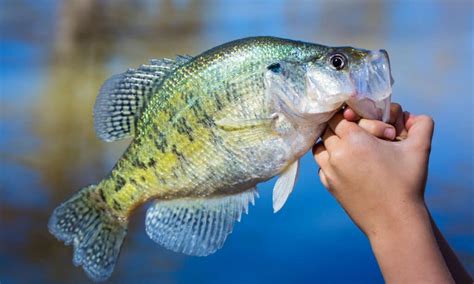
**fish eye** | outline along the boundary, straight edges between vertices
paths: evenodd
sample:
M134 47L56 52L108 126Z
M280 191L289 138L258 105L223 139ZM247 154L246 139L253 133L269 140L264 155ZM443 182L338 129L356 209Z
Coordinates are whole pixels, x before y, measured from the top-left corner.
M337 70L340 70L344 68L346 64L347 59L346 58L343 54L339 53L336 53L330 57L330 62L331 66Z

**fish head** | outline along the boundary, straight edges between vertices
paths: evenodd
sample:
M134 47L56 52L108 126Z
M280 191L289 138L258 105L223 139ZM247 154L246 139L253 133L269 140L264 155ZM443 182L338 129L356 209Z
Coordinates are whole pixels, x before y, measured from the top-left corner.
M393 82L388 54L385 50L376 50L372 51L347 47L340 48L332 48L327 54L316 60L308 64L307 69L306 95L307 95L315 112L330 110L336 108L342 103L346 103L357 112L361 116L369 119L388 120L390 112L389 108Z
M391 74L389 57L385 50L378 50L372 51L347 47L338 47L336 48L328 48L323 55L319 55L303 63L293 62L284 62L275 67L269 66L269 70L266 74L266 80L268 85L273 87L273 91L277 94L281 108L289 115L307 120L313 117L322 117L318 114L333 112L341 108L345 103L364 118L388 121L390 112L390 102L393 81Z

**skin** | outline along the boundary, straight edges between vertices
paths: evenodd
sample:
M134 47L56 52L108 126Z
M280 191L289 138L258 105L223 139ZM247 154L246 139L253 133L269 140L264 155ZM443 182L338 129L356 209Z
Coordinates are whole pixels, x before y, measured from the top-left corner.
M322 183L336 199L355 223L367 235L386 282L393 283L472 283L472 278L466 271L444 238L431 217L425 202L424 196L434 123L430 117L423 115L416 116L403 111L399 104L391 104L391 120L388 124L378 121L361 119L351 108L337 114L330 122L321 142L313 148L314 158L321 168L319 174Z

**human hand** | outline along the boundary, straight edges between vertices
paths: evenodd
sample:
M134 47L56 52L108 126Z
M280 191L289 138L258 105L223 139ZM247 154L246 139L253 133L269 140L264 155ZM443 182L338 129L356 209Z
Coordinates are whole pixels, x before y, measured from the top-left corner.
M390 107L390 118L387 123L381 122L383 121L371 120L362 118L355 112L350 108L345 108L343 112L343 116L347 121L355 122L364 129L376 137L388 140L404 140L407 135L407 130L405 127L406 115L410 115L408 112L404 113L402 107L397 103L392 103Z
M426 116L415 116L408 113L404 113L398 104L392 104L390 121L394 126L378 121L360 119L350 108L336 115L330 122L321 142L314 147L313 152L316 160L321 168L319 175L324 186L329 190L364 233L370 238L380 232L387 232L387 230L397 230L396 224L407 218L409 212L422 212L426 210L424 204L424 189L426 181L429 156L434 125L432 119ZM406 138L402 141L396 142L384 140L380 138L392 140L397 137Z
M355 223L368 237L386 282L391 283L455 283L444 260L435 236L428 211L424 202L424 191L427 175L428 164L434 125L433 120L427 116L416 116L403 112L399 104L391 104L391 125L378 121L360 119L350 108L336 115L331 121L320 142L313 149L314 157L321 168L319 174L322 183L337 200Z

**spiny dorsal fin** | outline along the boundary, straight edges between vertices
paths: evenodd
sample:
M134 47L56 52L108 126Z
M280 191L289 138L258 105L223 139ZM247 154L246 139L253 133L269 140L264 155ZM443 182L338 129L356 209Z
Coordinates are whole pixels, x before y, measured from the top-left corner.
M235 221L240 221L242 212L248 213L248 203L254 203L254 196L259 197L254 187L244 192L232 195L204 198L187 198L172 200L156 201L148 210L146 216L146 231L149 237L154 241L170 250L190 255L201 256L205 256L213 253L217 250L222 247L226 238L232 231L233 225Z
M106 142L114 141L133 136L136 123L139 118L146 103L155 92L156 88L166 75L193 58L188 55L177 56L176 60L166 59L152 59L148 64L142 65L137 69L130 69L123 73L113 76L106 81L101 88L94 107L94 126L98 137Z

